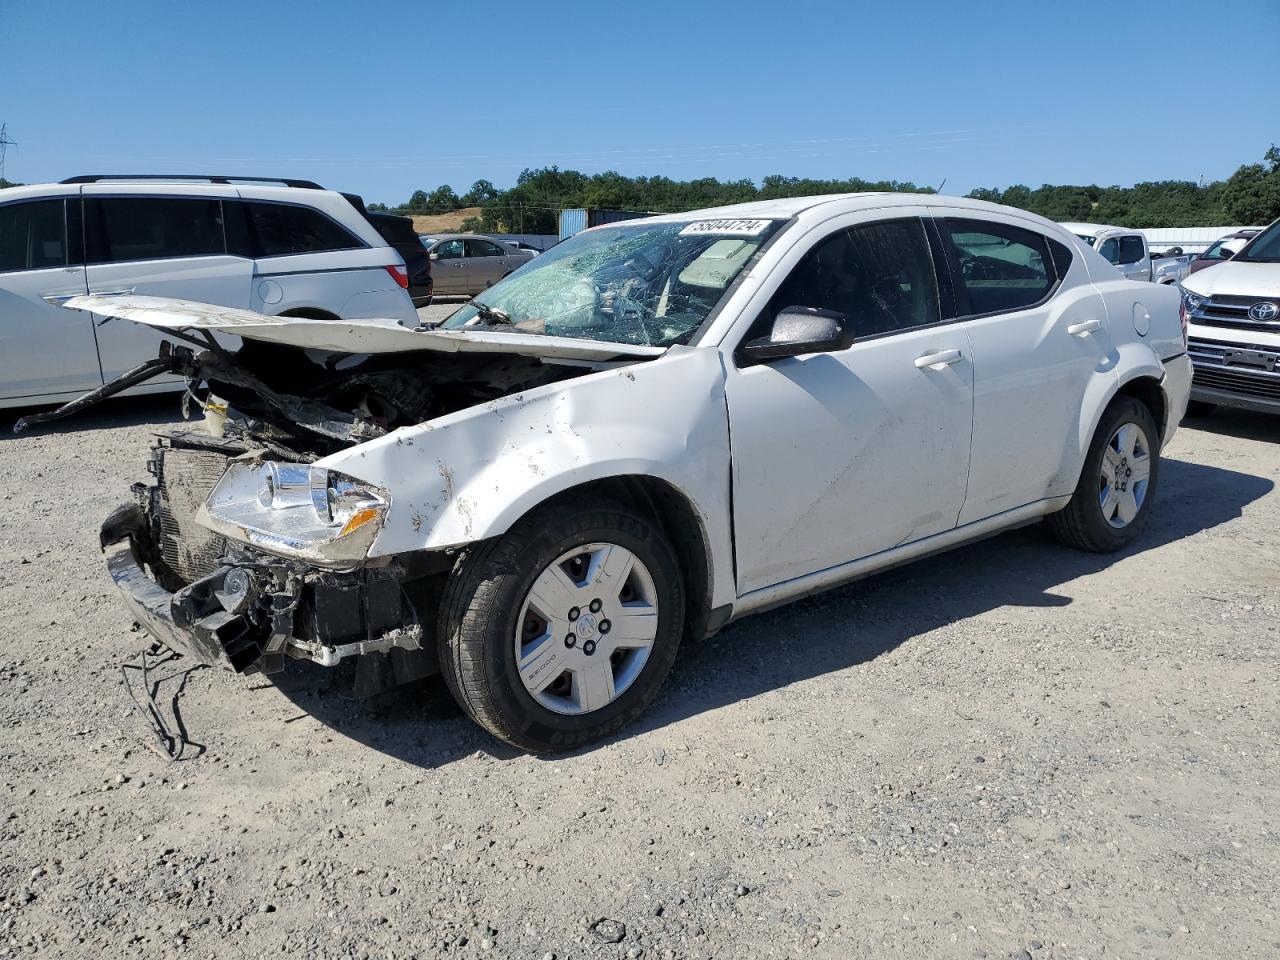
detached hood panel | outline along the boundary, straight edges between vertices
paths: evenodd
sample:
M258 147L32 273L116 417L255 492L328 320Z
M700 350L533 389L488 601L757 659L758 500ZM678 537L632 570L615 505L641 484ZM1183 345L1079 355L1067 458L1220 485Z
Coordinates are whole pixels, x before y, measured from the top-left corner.
M500 353L539 357L600 361L621 358L649 358L663 354L666 348L620 344L585 339L489 330L413 330L389 319L320 320L305 318L270 316L251 311L183 300L157 297L88 295L69 298L64 307L135 322L163 330L207 331L307 349L357 354L383 354L426 350L440 352Z

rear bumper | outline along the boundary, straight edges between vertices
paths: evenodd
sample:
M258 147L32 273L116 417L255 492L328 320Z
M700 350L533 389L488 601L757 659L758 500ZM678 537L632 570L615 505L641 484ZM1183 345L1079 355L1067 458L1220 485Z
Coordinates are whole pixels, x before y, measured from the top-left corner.
M1190 397L1193 374L1192 362L1185 353L1162 362L1165 374L1162 384L1167 404L1167 416L1162 439L1162 446L1167 446L1185 414Z

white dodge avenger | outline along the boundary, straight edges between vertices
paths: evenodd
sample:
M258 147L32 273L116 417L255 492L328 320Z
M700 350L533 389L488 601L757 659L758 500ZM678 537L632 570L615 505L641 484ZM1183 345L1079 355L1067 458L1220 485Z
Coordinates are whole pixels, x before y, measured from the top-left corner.
M135 619L168 648L242 673L278 671L289 657L334 666L351 657L356 691L369 692L440 670L464 711L495 736L529 751L564 750L608 735L637 717L657 694L684 640L697 640L748 614L1040 518L1071 547L1114 552L1138 535L1157 493L1160 455L1187 407L1191 371L1175 288L1133 283L1063 228L1031 214L979 201L926 195L858 194L769 201L600 226L553 247L430 330L379 320L313 321L151 297L72 298L66 306L150 325L185 343L62 410L29 418L20 427L66 414L153 375L186 376L206 416L159 439L148 464L155 478L108 518L101 533L110 571Z

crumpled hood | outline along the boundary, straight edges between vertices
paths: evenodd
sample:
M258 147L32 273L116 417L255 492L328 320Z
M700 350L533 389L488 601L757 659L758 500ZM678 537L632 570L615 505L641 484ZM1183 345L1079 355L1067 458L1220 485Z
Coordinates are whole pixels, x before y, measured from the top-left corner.
M1199 271L1182 281L1182 286L1193 293L1201 295L1232 295L1280 298L1280 264L1227 261Z
M445 352L501 353L550 358L605 360L622 357L647 358L663 354L666 348L486 329L462 330L414 330L388 319L321 320L306 318L270 316L251 311L162 297L83 295L66 300L65 307L136 322L161 330L206 331L308 349L358 354L382 354L426 350Z

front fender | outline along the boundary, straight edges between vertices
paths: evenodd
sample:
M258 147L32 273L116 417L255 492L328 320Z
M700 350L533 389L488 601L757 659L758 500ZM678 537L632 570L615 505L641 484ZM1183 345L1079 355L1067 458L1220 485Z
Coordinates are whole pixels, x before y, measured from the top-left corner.
M500 535L531 510L554 495L589 481L634 474L664 480L687 498L699 518L712 564L713 602L732 602L729 501L729 439L721 360L714 349L677 347L655 360L597 372L468 408L332 455L319 463L388 490L392 505L369 554L374 557L421 550L442 550Z

